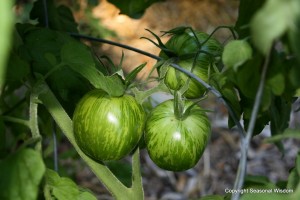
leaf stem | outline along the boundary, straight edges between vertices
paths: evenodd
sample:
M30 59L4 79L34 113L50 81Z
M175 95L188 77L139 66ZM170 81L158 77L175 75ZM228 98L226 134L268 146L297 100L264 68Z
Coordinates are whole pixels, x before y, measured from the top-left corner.
M266 76L267 70L270 61L271 53L271 49L269 53L267 56L263 65L260 82L257 91L255 98L255 102L253 108L247 132L246 133L246 137L242 138L241 145L241 157L238 169L237 175L234 186L234 190L238 191L242 189L246 173L247 163L247 158L250 141L252 137L255 126L257 116L261 102L262 97L263 93ZM231 200L239 200L240 194L241 193L236 193L232 194Z
M136 199L133 200L144 200L144 192L142 182L141 170L140 161L140 153L139 148L137 148L133 155L132 160L132 191L131 191L134 195Z
M29 114L29 124L32 136L32 139L40 139L41 137L39 130L38 123L38 96L40 91L38 89L40 85L38 82L38 84L34 86L30 95ZM39 152L43 151L42 150L41 139L36 145L35 149Z
M2 119L5 121L16 123L23 125L29 128L30 128L30 124L28 120L26 120L14 117L8 116L2 116Z

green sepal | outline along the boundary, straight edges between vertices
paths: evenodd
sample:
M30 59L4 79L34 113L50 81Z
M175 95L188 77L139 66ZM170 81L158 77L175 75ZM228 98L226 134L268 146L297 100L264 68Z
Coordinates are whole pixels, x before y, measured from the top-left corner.
M125 86L128 87L136 77L139 72L145 67L147 63L144 63L142 64L137 67L132 71L125 77Z
M150 30L149 29L145 29L149 32L155 37L158 43L157 43L150 39L146 37L141 37L141 39L145 39L149 41L159 48L169 57L177 57L177 54L166 47L158 36Z

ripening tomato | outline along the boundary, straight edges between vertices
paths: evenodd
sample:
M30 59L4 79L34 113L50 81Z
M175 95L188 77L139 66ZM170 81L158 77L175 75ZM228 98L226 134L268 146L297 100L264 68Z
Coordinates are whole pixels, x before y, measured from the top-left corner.
M93 90L85 95L78 104L73 115L73 125L76 142L83 152L95 160L99 161L118 160L129 154L137 145L143 133L145 117L145 113L142 106L136 102L136 100L131 96L126 94L120 97L112 97L103 91L101 90Z
M176 117L174 110L174 100L167 100L153 109L147 120L145 128L145 142L150 157L154 163L163 169L173 171L182 171L194 167L202 155L209 139L211 128L209 120L205 112L198 105L194 105L189 111L187 115L183 118ZM185 101L184 110L185 110L194 103L190 101Z
M190 71L200 78L204 81L208 83L210 75L215 72L214 67L212 67L217 61L216 57L220 57L223 48L221 44L217 40L213 38L209 38L208 34L202 32L196 31L196 35L198 39L198 43L195 37L191 31L186 31L181 34L176 34L171 37L165 44L166 48L176 54L176 64L180 65L183 68ZM199 98L207 91L205 87L201 84L195 80L182 73L170 66L169 66L164 79L165 84L172 90L178 90L185 85L189 79L189 85L187 90L184 94L185 97L190 99ZM171 58L162 50L159 55L161 57L167 60L167 59ZM204 43L202 42L207 41Z

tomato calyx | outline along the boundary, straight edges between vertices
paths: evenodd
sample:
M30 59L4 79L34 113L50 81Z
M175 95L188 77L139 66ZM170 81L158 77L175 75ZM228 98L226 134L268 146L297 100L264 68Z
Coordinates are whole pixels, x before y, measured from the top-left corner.
M159 48L169 57L178 57L178 54L177 56L176 52L173 51L166 47L162 41L161 40L159 36L158 36L150 30L149 29L145 29L149 32L156 38L157 42L157 43L152 40L152 39L145 37L141 37L141 39L145 39L149 41L153 44Z
M197 106L199 102L203 100L206 96L198 100L193 102L192 104L187 107L186 106L185 100L182 96L182 95L179 91L175 91L174 96L174 114L176 119L180 121L184 121L189 115L190 117L190 113L193 108L193 107ZM209 110L203 110L203 112L212 112Z
M96 84L93 84L94 88L104 90L109 96L114 97L120 97L127 93L129 89L130 89L135 86L134 85L135 81L134 81L137 75L146 65L146 63L144 63L140 65L133 70L128 74L124 76L123 67L124 54L122 51L122 56L119 64L115 65L111 59L107 56L104 56L98 57L98 61L104 66L107 71L107 75L102 75L100 79L98 76L100 72L96 73L91 73L87 75L89 75L91 79L95 80Z

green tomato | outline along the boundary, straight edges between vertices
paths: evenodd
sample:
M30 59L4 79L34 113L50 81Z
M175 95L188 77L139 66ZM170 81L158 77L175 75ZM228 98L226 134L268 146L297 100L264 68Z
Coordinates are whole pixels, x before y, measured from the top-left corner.
M100 161L118 160L129 154L137 145L143 133L145 117L145 113L141 105L137 103L133 96L128 95L124 95L120 97L110 97L108 94L101 90L93 90L85 95L81 100L76 107L73 117L74 136L78 145L84 153L95 160Z
M204 81L208 83L210 75L215 72L213 67L210 67L216 63L216 60L208 54L217 55L221 55L222 49L222 45L216 40L212 38L206 40L209 36L208 34L201 32L196 32L196 35L200 43L206 42L199 48L197 41L191 31L187 31L181 34L172 36L165 45L168 49L175 53L177 57L177 62L175 63L179 65L183 68L190 71L200 78ZM187 98L192 99L199 98L207 92L206 88L195 80L182 73L170 66L167 71L165 75L164 82L170 89L174 90L178 90L183 87L185 83L189 84L188 88L183 95ZM199 53L196 58L196 54L194 57L185 56L195 53L200 50L206 52L210 54ZM161 51L159 56L165 59L169 59L168 55ZM190 81L187 83L188 79Z
M196 165L203 153L210 136L211 128L209 120L205 112L200 107L196 105L190 110L189 114L182 119L178 119L175 115L174 108L174 100L168 100L156 106L150 114L147 120L145 130L145 142L150 157L156 165L163 169L173 171L183 171L191 168ZM189 101L185 101L184 110L194 103Z
M203 32L197 31L195 31L197 37L200 43L206 41L199 49L198 43L196 39L191 31L187 31L181 34L175 34L166 42L165 46L170 50L175 53L178 57L189 54L194 53L200 50L205 51L212 54L221 54L223 49L222 45L215 39L211 37L212 38L206 39L210 36L208 34ZM162 51L161 50L160 56L164 58L165 58L169 57Z
M174 90L178 90L184 86L185 84L189 84L187 89L184 93L183 96L190 99L200 98L203 94L204 95L207 90L202 84L191 78L187 75L179 71L172 67L168 67L167 71L165 75L164 82L170 89ZM206 58L202 56L202 58L197 60L196 65L192 70L192 65L193 61L189 60L182 60L177 63L179 65L183 68L191 72L206 82L209 82L209 70L210 64Z

